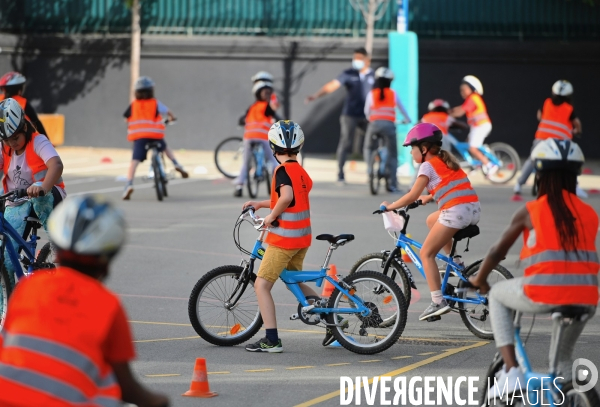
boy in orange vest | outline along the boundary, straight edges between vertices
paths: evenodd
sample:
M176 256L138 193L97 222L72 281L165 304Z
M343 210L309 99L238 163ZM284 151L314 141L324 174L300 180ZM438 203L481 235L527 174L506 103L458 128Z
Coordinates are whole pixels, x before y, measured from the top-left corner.
M164 151L168 157L173 163L177 171L181 174L183 178L188 178L189 174L185 170L181 164L177 161L173 152L166 144L164 140L165 125L163 121L163 115L166 115L169 121L175 121L176 119L170 110L162 103L158 99L154 98L154 82L150 77L142 76L137 81L135 87L135 99L123 115L128 123L128 140L133 142L133 155L128 175L128 180L122 196L122 200L129 200L133 190L133 181L138 164L146 160L147 154L146 145L150 142L155 141L159 142L159 151Z
M284 269L300 271L303 265L303 261L311 242L311 231L309 193L312 187L312 181L309 175L295 159L304 142L304 135L299 125L291 121L283 120L273 124L269 131L268 139L273 155L280 164L274 171L271 187L271 199L263 201L247 201L242 208L253 207L257 210L261 208L271 208L271 213L264 218L264 226L270 229L265 241L268 245L259 269L254 287L256 292L260 310L266 330L266 337L246 346L246 350L253 352L282 353L283 349L281 341L278 336L275 307L270 291ZM304 284L299 285L306 296L320 296L313 290ZM278 222L277 226L273 226L274 220Z
M0 101L8 98L12 98L16 100L24 111L27 119L32 123L37 131L38 132L47 136L47 133L42 123L39 119L35 110L23 95L26 78L18 72L8 72L0 78L0 89L2 93L0 96Z
M278 163L269 153L270 149L268 138L269 130L275 119L276 115L271 103L271 98L273 90L273 86L271 82L263 81L259 81L254 83L252 90L256 100L249 108L244 117L240 119L240 124L244 125L244 131L243 142L244 152L239 176L234 181L235 186L234 197L242 197L243 193L242 191L248 175L248 166L251 159L252 151L251 145L255 143L262 144L265 157L270 163L273 168L277 167Z
M537 115L539 122L538 128L535 134L532 150L542 141L549 138L561 140L571 140L574 134L580 134L582 130L582 126L581 122L575 113L572 104L573 87L571 83L565 80L559 80L553 84L551 97L546 99L541 109L538 110ZM521 196L521 188L534 170L533 161L529 157L524 164L520 175L514 188L515 197ZM581 197L587 197L587 193L578 187L577 190L577 195Z

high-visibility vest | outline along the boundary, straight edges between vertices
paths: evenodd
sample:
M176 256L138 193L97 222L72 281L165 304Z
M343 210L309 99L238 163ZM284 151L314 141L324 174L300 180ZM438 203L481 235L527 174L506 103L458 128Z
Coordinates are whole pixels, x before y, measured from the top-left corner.
M468 120L468 124L473 127L481 125L487 123L491 123L490 119L487 113L487 109L485 104L481 96L474 92L468 96L463 104L463 109L465 104L470 100L474 103L476 107L473 111L469 112L465 111Z
M105 339L113 324L115 314L120 307L119 300L97 281L77 271L60 266L52 273L37 273L19 284L9 302L8 311L0 343L0 406L99 407L121 407L121 390L111 367L104 354Z
M20 105L24 112L25 112L25 108L27 103L27 99L21 96L17 95L13 95L11 98L18 102L19 106ZM0 101L4 100L6 95L2 94L0 96ZM25 113L25 117L27 121L31 122L31 120Z
M273 122L273 118L265 114L269 101L257 101L250 107L246 116L245 122L244 139L259 139L268 140L268 133Z
M598 290L598 273L600 265L595 243L599 225L598 216L592 207L583 202L575 195L563 190L565 203L576 219L575 224L578 238L576 251L564 251L546 195L526 204L533 228L524 232L524 244L520 257L525 267L524 271L525 279L524 292L528 298L537 303L564 305L586 305L597 306L599 297Z
M449 114L444 112L429 112L424 114L421 121L425 123L430 123L436 125L442 132L445 136L449 134L449 130L448 122Z
M426 162L431 164L442 181L430 192L438 204L438 210L447 209L459 204L478 202L478 198L465 172L460 168L455 171L449 168L440 158L436 156Z
M162 117L158 112L158 101L154 98L150 99L138 99L133 101L131 105L131 116L127 119L128 123L128 140L133 141L144 138L149 139L164 139L165 125Z
M566 140L570 140L573 136L573 126L570 118L573 111L573 106L566 102L559 105L555 105L550 98L545 100L543 107L542 116L535 135L535 139L544 139L553 138Z
M33 175L33 182L44 182L48 169L44 161L36 153L34 147L34 141L36 137L46 137L46 136L36 132L32 136L31 140L26 145L24 154L28 166L31 170ZM2 184L5 192L8 192L8 184L7 182L9 169L11 160L15 152L7 146L3 144L2 148L3 162L3 170L4 176L2 180ZM61 176L55 185L64 189L65 187L62 177Z
M276 172L282 165L290 178L292 183L295 205L286 209L278 218L279 226L271 228L265 242L272 245L286 249L298 249L310 247L312 237L311 232L309 194L312 188L312 181L309 175L298 162L292 162L288 161L283 163L274 171L271 186L271 198L270 207L272 211L275 206L279 198L276 189Z
M383 89L374 89L371 91L371 95L373 103L370 112L369 121L381 120L395 122L396 116L396 103L394 91L389 88L385 88ZM383 100L379 99L382 90L384 94Z

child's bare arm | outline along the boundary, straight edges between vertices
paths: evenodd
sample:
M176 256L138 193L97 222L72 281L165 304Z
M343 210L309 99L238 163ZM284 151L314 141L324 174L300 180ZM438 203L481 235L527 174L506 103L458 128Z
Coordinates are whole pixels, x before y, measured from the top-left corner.
M580 118L576 118L572 120L573 128L574 126L573 134L581 134L582 132L582 125L580 120L578 119Z
M417 200L427 185L428 179L426 176L422 175L418 177L410 191L398 200L390 204L385 201L381 204L386 206L387 210L391 210L398 209L404 207L413 202Z

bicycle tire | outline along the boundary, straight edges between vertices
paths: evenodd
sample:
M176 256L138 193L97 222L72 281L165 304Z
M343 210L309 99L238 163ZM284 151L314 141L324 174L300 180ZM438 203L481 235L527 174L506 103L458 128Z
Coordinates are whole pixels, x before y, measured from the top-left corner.
M501 159L504 165L493 175L487 175L487 177L493 184L505 184L514 178L520 167L520 159L518 154L513 147L505 143L499 142L495 143L492 143L489 147L497 158ZM509 162L505 159L509 157Z
M565 396L565 401L563 404L568 406L595 407L600 406L600 398L598 394L594 388L591 389L585 392L580 392L574 389L571 380L565 384L565 385L561 390ZM576 397L581 398L584 404L574 404L572 400Z
M158 166L163 169L160 173L160 177L162 190L162 193L164 197L168 197L167 185L168 181L168 180L166 176L166 171L164 165L164 161L163 157L159 157L159 162L162 161L162 165Z
M386 254L379 252L380 253L375 252L363 256L355 262L350 270L348 276L358 271L365 270L373 270L383 272L383 267L387 258ZM392 260L391 266L396 271L396 275L400 277L400 282L398 283L405 297L407 308L410 306L411 297L412 293L410 283L408 277L396 260ZM391 276L388 272L387 276L391 278Z
M36 259L36 263L48 263L58 264L56 261L56 248L51 242L47 242L41 248Z
M482 383L479 394L481 394L478 405L482 407L485 407L497 405L505 405L503 404L495 404L501 401L496 401L488 400L488 389L489 391L488 381L492 382L495 377L496 373L503 367L504 363L499 353L496 353L493 360L488 369Z
M268 165L265 161L263 169L263 175L265 182L267 190L267 196L270 196L271 194L271 179L268 168Z
M154 177L153 177L155 189L158 201L162 201L163 199L162 188L162 183L160 179L161 178L160 169L155 155L153 155L152 160L152 166L154 174Z
M8 305L8 301L12 292L12 286L5 266L2 262L0 269L0 330L2 329L6 318L7 311Z
M250 158L250 161L248 166L246 176L247 174L246 181L247 188L250 198L256 198L258 194L258 190L260 182L260 176L256 175L257 165L256 157L253 153Z
M212 325L204 325L198 315L197 308L202 295L210 285L210 283L221 277L230 277L236 282L244 269L239 266L229 265L219 267L212 270L205 274L195 285L191 293L188 304L188 314L193 327L200 337L212 344L222 346L234 346L250 339L259 331L263 324L262 317L258 308L258 303L256 300L256 313L251 321L242 329L240 320L236 316L235 311L240 309L239 304L232 310L227 310L227 316L225 319L226 326L219 323L220 320L218 320L212 316L210 320ZM225 293L227 282L224 282L218 286L218 292L223 294L224 298L219 299L215 299L216 306L215 309L221 308L225 309L223 304L231 293ZM243 294L250 293L256 295L252 286L248 286ZM249 285L253 286L256 276L252 273ZM216 334L210 331L210 326L218 328ZM238 321L237 323L229 326L230 317L232 322ZM252 315L250 311L245 311L244 315ZM239 322L240 325L234 333L233 331ZM235 284L231 287L235 288L238 284ZM232 336L227 335L233 332ZM211 294L215 295L214 290Z
M377 150L372 152L371 165L369 176L369 183L370 191L372 195L377 195L381 184L380 171L381 160Z
M468 314L475 314L478 308L476 307L483 307L481 312L483 316L478 318L485 318L482 322L486 322L490 311L487 311L488 306L481 304L475 306L472 304L466 304L462 302L457 302L461 318L466 327L476 336L482 339L490 340L494 339L491 327L487 330L478 329L478 328L474 326L472 320L478 319L476 317L472 317ZM468 266L463 274L467 279L471 276L475 275L479 270L483 260L478 260L478 261ZM512 274L504 267L499 264L492 269L492 272L498 273L500 275L506 280L513 278ZM465 284L463 280L459 281L458 288L465 288ZM464 298L467 296L467 292L465 291L459 294L459 298ZM489 275L488 277L488 284L489 282ZM468 307L475 307L471 309Z
M398 285L389 277L379 272L370 270L364 270L345 277L343 281L350 286L354 287L356 295L365 301L371 309L378 310L368 317L363 317L358 314L346 314L328 313L325 320L330 324L338 321L337 316L339 315L350 320L347 328L333 325L329 328L336 339L343 347L357 354L374 354L384 351L397 342L403 331L407 320L407 309L404 296ZM351 302L347 299L343 300L345 296L339 289L335 288L328 301L327 308L339 308L340 302L345 302L352 306ZM369 288L365 290L365 294L371 292L372 296L368 297L355 287L363 281L370 281L375 287L380 286L385 290L378 293L373 292ZM380 324L384 324L389 318L394 320L388 333L382 340L380 333L377 328L387 329L389 325L381 328ZM389 317L382 313L388 308L394 299L397 305L397 310L391 313ZM360 338L374 338L374 342L359 344ZM375 295L379 296L386 308L379 306L375 303ZM354 332L360 322L360 328L357 336ZM352 331L348 338L344 331ZM372 333L366 331L372 329Z
M227 138L219 143L215 149L214 158L215 164L219 172L229 179L233 179L238 177L243 157L243 138L238 136L233 136ZM235 144L231 142L237 142L238 144L237 150L232 148ZM231 150L229 149L228 145L232 145ZM227 156L231 155L231 157Z

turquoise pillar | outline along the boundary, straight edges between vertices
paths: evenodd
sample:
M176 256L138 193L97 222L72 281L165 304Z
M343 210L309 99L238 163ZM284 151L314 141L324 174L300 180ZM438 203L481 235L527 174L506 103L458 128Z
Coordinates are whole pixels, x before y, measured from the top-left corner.
M413 32L391 32L388 34L389 44L389 67L394 72L395 78L391 86L398 94L412 122L411 124L397 124L398 156L400 171L402 175L407 176L412 175L414 171L410 149L402 147L404 141L409 130L419 120L418 113L418 46L417 35ZM402 121L402 117L398 112L397 120Z

